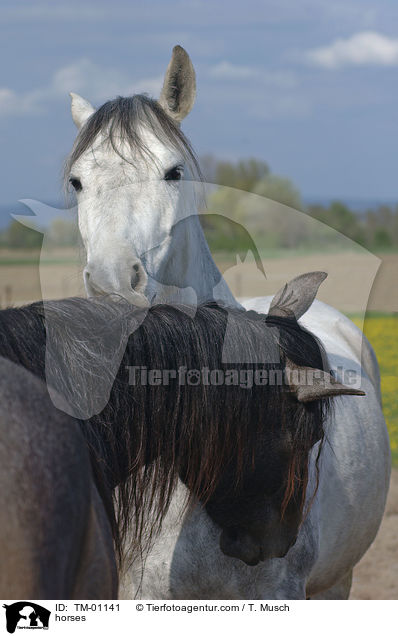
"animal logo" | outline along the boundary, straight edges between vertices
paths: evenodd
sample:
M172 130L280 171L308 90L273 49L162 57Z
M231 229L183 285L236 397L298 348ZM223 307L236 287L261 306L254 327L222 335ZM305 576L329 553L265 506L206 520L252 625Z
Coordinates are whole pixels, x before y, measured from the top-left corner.
M199 370L192 369L194 370L188 370L187 375L187 384L191 386L196 386L200 384L201 380L201 375Z
M6 611L6 628L9 633L14 633L17 627L25 629L48 629L50 616L51 612L47 609L35 603L28 601L20 601L9 605L4 604L3 606Z

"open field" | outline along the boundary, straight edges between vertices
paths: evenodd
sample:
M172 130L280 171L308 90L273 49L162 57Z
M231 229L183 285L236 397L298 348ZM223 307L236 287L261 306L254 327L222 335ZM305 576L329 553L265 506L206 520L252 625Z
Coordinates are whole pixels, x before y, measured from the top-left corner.
M328 278L319 290L318 298L347 313L359 313L366 309L381 312L391 312L398 311L398 287L396 283L396 274L398 270L398 253L386 253L379 258L364 251L359 252L292 254L286 251L275 256L262 255L266 279L250 260L236 265L236 260L227 260L222 256L215 258L234 294L239 297L250 297L268 295L274 293L287 281L300 273L317 270L328 271ZM0 250L0 299L5 305L5 295L11 296L11 302L18 304L35 300L42 297L53 298L83 293L81 277L84 260L74 249L62 248L37 252L26 252L18 250ZM40 285L39 270L42 281L42 289Z
M0 249L0 306L25 304L43 298L52 299L85 294L82 280L83 258L79 257L77 250L66 248L54 250L33 251Z
M292 255L286 252L278 258L268 258L263 256L262 260L266 275L266 280L253 264L245 263L227 270L225 277L234 294L239 297L252 297L273 294L287 281L302 273L318 270L328 272L328 277L319 289L318 298L345 313L356 313L366 310L386 313L398 311L398 286L396 282L398 271L398 253L382 254L380 258L366 253L352 253L348 252L319 254L315 253Z

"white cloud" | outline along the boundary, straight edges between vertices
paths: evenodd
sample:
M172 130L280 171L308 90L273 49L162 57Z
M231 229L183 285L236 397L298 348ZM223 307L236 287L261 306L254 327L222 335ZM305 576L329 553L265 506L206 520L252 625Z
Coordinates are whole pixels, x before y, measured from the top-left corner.
M105 20L111 18L111 12L97 6L85 6L81 3L77 4L72 4L56 5L49 3L26 3L15 6L3 7L0 17L0 23L17 22L32 22L36 21L40 22L47 21L65 21L88 20L92 21Z
M111 67L103 67L96 64L87 58L83 58L57 70L46 85L24 93L19 93L8 87L0 87L0 116L6 116L43 113L48 111L54 102L67 99L69 92L77 92L96 105L117 95L130 95L138 93L146 93L155 97L159 95L163 81L163 76L152 77L135 80L126 73ZM234 86L249 82L254 86L267 86L283 92L297 85L297 78L293 73L285 71L269 71L255 67L235 65L227 61L223 61L207 69L204 74L212 82L216 81L220 87Z
M0 114L6 114L12 112L14 108L17 101L18 101L16 93L10 89L6 88L0 88Z
M130 88L129 94L142 93L147 93L151 96L158 97L161 91L163 84L164 78L162 75L157 77L144 79L133 83Z
M0 116L17 115L39 112L40 110L31 93L29 93L22 95L18 95L14 90L4 87L0 87Z
M157 97L161 89L163 78L158 77L143 79L136 81L124 73L112 68L103 68L88 59L83 58L67 66L61 68L56 71L47 85L24 93L19 94L7 87L0 87L0 116L5 116L45 112L53 101L57 100L66 99L70 91L82 93L84 97L95 102L104 101L119 94L124 95L146 92Z
M209 72L210 76L218 78L227 79L236 79L249 78L257 75L257 70L251 67L231 64L231 62L223 61L210 68Z
M217 79L230 82L241 82L247 80L253 80L270 85L286 88L290 88L297 85L297 78L293 73L286 71L270 71L254 67L238 65L233 64L227 61L222 61L209 69L208 73L211 78Z
M312 105L309 99L306 95L300 95L291 94L287 95L276 95L270 100L254 100L248 104L248 116L258 121L297 120L307 119L312 114Z
M160 90L162 83L162 77L150 78L139 80L134 82L128 75L114 68L104 68L97 65L90 60L84 58L68 66L59 69L54 75L49 89L49 93L55 95L66 95L69 91L86 93L88 99L93 100L102 100L113 97L119 94L126 95L141 92L147 92L151 94L157 94Z
M328 46L318 48L307 51L305 58L309 63L329 69L341 68L347 66L391 66L398 65L398 38L391 38L382 34L372 31L363 31L345 39L338 39Z

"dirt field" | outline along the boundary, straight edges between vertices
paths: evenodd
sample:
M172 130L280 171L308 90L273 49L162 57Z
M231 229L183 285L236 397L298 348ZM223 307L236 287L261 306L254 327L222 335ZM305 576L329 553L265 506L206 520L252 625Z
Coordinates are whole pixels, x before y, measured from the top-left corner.
M317 270L328 271L328 278L319 290L318 298L345 312L362 312L366 308L382 312L398 311L398 287L395 282L398 269L398 254L384 254L381 259L366 253L344 253L298 255L275 258L263 258L263 263L266 274L266 279L252 263L227 263L220 259L215 259L225 273L225 277L235 296L242 298L273 294L288 280L301 273ZM21 256L17 251L4 253L0 249L0 305L20 304L40 299L42 295L46 298L55 298L83 294L82 277L83 263L74 263L74 255L67 250L43 253L40 268L37 263L38 256L28 264L23 262L24 252Z
M319 270L328 272L328 277L319 290L317 298L346 313L363 312L366 308L371 311L390 312L398 311L398 287L396 283L398 272L398 254L384 254L379 258L367 253L344 253L331 253L288 256L279 258L262 258L266 276L266 280L254 265L242 264L226 270L225 277L235 296L245 298L273 294L287 281L302 273Z
M398 599L398 469L393 469L390 490L385 515L381 527L374 543L354 570L353 585L351 591L350 599L362 600L377 599Z

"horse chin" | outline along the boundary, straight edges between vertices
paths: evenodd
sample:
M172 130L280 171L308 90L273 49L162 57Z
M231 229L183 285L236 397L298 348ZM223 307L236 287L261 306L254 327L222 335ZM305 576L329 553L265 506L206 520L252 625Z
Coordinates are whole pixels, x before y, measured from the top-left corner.
M239 559L249 566L254 566L264 559L261 546L256 542L253 539L248 533L244 532L237 528L230 528L227 530L223 530L220 537L220 549L226 556Z
M127 290L121 293L122 297L126 300L131 304L137 307L145 308L149 307L150 303L148 299L145 294L131 290Z
M140 291L136 291L129 287L123 288L116 290L97 287L92 281L85 281L85 285L87 297L92 299L100 297L108 299L115 302L119 299L122 298L131 304L137 307L145 308L149 306L150 302L144 293Z

